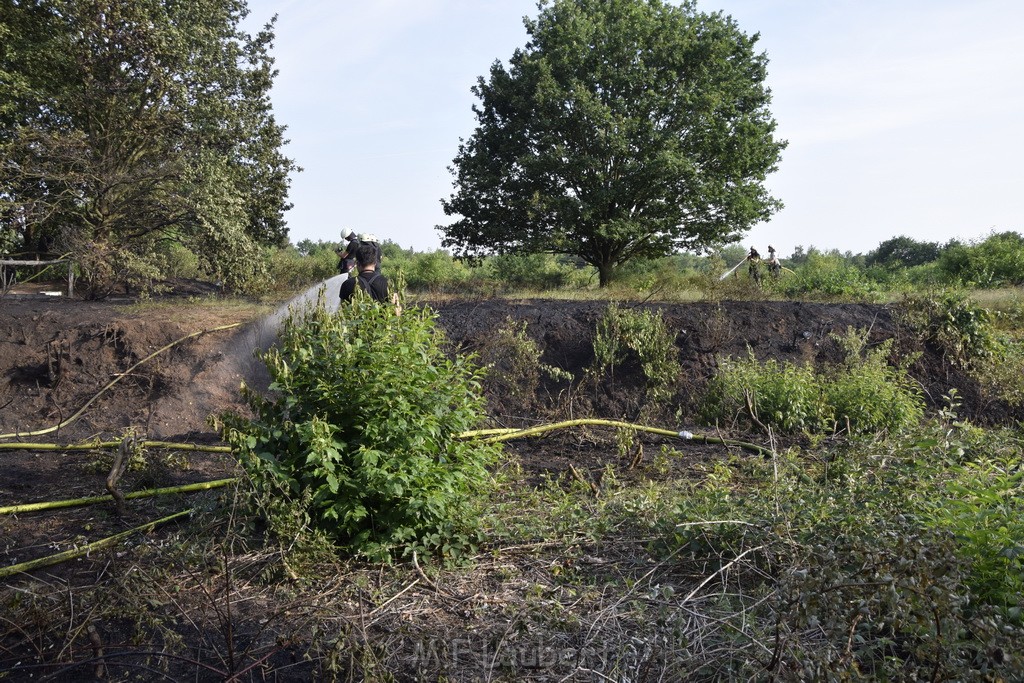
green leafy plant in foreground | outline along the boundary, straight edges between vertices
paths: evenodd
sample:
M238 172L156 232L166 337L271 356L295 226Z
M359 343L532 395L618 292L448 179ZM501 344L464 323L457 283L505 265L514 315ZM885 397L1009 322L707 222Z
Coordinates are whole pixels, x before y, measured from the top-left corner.
M379 560L421 549L456 557L473 545L472 497L490 482L488 467L497 456L497 447L457 438L459 434L478 425L484 417L478 370L466 357L447 358L442 349L442 335L429 308L413 308L402 313L359 295L334 313L326 312L322 299L310 309L293 312L283 325L277 346L260 355L271 375L270 397L246 391L255 418L226 417L227 434L256 488L267 500L283 494L297 517L308 516L308 523L337 543L357 553Z

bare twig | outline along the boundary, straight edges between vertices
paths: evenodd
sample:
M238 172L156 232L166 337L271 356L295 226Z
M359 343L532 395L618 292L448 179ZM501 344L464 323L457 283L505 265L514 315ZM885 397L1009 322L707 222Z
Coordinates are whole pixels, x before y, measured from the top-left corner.
M595 496L600 495L600 489L594 482L589 479L584 477L575 467L571 462L569 467L572 474L579 482L589 487Z
M126 470L130 462L132 452L135 447L136 436L133 432L125 436L118 449L111 469L106 480L106 488L113 498L119 515L124 513L124 496L117 487L118 482Z
M682 603L688 602L706 585L718 575L722 574L746 555L765 548L764 544L746 550L741 553L735 558L717 570L707 577L683 599Z
M770 434L770 430L759 418L753 400L753 393L748 389L744 389L744 398L748 414L754 425L766 434Z

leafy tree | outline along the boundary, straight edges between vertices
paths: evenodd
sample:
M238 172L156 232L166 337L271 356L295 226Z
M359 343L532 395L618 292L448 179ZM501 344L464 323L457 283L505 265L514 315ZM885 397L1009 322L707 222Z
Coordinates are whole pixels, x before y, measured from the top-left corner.
M801 265L807 262L811 252L820 253L812 244L807 250L801 245L796 245L792 253L788 259L789 263L794 266Z
M6 161L0 169L0 220L19 231L23 247L38 251L67 252L79 257L104 254L98 265L135 262L152 265L167 243L183 244L199 256L208 273L239 289L261 274L262 246L284 243L287 232L283 217L293 162L281 154L283 129L271 114L269 94L275 72L270 54L272 23L252 37L238 29L247 12L244 0L195 0L186 4L157 0L38 0L0 5L0 34L13 38L0 52L0 102L0 154Z
M677 7L662 0L555 0L542 2L539 18L525 22L531 40L513 54L508 69L497 61L473 89L481 104L473 108L479 125L469 139L462 142L452 168L456 191L441 203L447 215L462 217L444 229L443 244L462 256L523 251L575 255L598 269L601 286L608 284L616 266L638 257L655 258L681 250L738 240L742 231L782 206L762 185L767 174L775 169L785 143L773 137L776 125L769 111L770 93L765 84L767 57L754 51L758 35L746 36L729 16L699 13L692 1Z
M935 242L918 241L906 236L898 236L882 242L877 248L866 255L865 262L867 266L878 265L891 268L901 267L905 268L922 265L935 261L939 258L941 251L939 244Z

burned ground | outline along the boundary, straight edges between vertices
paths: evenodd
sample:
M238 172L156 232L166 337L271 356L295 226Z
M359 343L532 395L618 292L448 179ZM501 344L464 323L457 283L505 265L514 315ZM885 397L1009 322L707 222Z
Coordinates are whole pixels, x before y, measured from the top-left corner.
M260 370L250 357L256 338L265 334L254 314L266 315L268 309L212 305L179 297L130 307L124 302L87 302L29 294L0 298L0 433L7 436L0 442L69 443L96 438L121 439L131 429L144 438L199 443L218 442L218 435L207 419L223 411L245 411L238 384ZM943 395L955 388L963 401L962 414L982 424L1020 420L1021 414L987 400L975 382L944 360L941 351L923 346L900 323L893 307L880 305L759 302L644 303L639 306L659 312L674 335L682 372L670 410L655 416L644 412L643 383L629 362L593 382L582 381L594 358L592 339L607 302L547 300L432 301L453 352L481 352L508 321L526 321L526 334L536 343L541 363L567 371L574 379L546 378L528 398L488 391L489 413L494 426L519 426L570 418L593 417L632 421L657 418L658 426L700 432L712 428L694 421L695 402L720 357L745 355L826 365L841 363L843 352L832 336L851 327L868 331L869 344L894 339L899 353L919 354L910 369L931 407L942 405ZM655 467L651 455L666 442L663 437L645 437L646 461L617 451L614 436L595 430L577 430L507 444L508 461L522 467L527 484L571 474L597 486L608 464L616 465L626 480L689 476L694 461L729 457L723 446L686 446L691 457ZM0 565L6 566L126 529L168 512L156 501L135 504L119 515L99 506L64 511L0 517ZM97 452L60 453L29 449L0 451L0 505L102 494L110 458ZM123 486L126 490L208 480L237 473L235 463L225 455L177 453L167 457L150 454L147 464L127 474ZM114 556L103 555L46 572L69 584L93 584ZM75 418L58 430L31 434ZM735 434L752 441L764 436Z
M37 295L7 296L0 303L0 434L24 434L5 440L67 443L93 438L121 438L129 428L149 439L206 442L218 440L207 418L225 410L244 411L238 384L260 369L250 356L258 321L247 320L262 309L207 305L183 299L171 299L142 306L126 306L124 302L87 302ZM693 422L695 402L720 357L753 354L760 359L827 364L840 364L843 352L832 336L851 327L868 331L870 344L894 338L901 353L920 353L911 370L931 406L939 405L953 387L964 401L963 412L974 421L991 423L1021 418L1006 407L986 400L975 382L944 360L940 351L921 347L912 334L898 324L892 306L787 302L702 302L682 304L641 304L660 313L675 336L682 372L669 418L679 423L661 426L699 431L708 427ZM643 384L636 369L627 363L594 382L581 381L594 360L593 333L608 304L596 301L532 300L482 300L430 302L455 352L480 352L509 321L521 321L541 355L540 362L567 371L575 380L545 378L532 397L509 397L488 391L491 418L497 426L517 426L557 419L588 417L628 420L643 418ZM22 502L56 493L69 497L79 489L96 488L68 464L91 456L45 456L24 452L4 452L5 467L0 473L0 503ZM562 459L544 457L543 448L531 443L524 467L542 470ZM65 422L92 400L87 409L66 426L38 437L27 434ZM184 340L138 366L140 361L172 343L204 330L213 330ZM220 458L208 466L226 471L233 466Z

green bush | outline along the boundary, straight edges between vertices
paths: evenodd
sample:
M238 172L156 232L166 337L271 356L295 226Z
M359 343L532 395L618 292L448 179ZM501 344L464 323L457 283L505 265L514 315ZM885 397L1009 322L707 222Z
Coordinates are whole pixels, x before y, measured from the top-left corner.
M698 263L703 265L705 259L697 261L695 257L685 258L683 254L670 257L632 260L617 273L613 282L612 291L653 296L682 291L701 291L707 274L694 268Z
M985 288L1024 284L1024 237L1016 232L993 233L984 240L967 245L954 242L945 248L939 260L939 266L948 276L966 285L972 285Z
M485 418L479 388L480 371L464 358L448 358L442 350L442 335L429 308L413 308L399 314L393 306L376 304L362 295L333 314L326 312L322 300L313 308L292 313L283 325L278 345L262 355L272 379L270 398L246 391L254 418L226 417L226 433L258 492L287 491L283 505L298 508L307 500L309 507L292 510L292 516L307 516L312 526L352 552L382 560L421 549L456 557L474 547L474 516L470 512L474 496L490 482L488 467L497 456L497 448L458 438L461 433L478 425ZM268 517L289 517L278 510Z
M505 254L492 257L486 261L487 267L501 286L509 290L521 289L539 291L566 287L574 280L575 267L560 262L551 254Z
M966 368L978 365L993 357L999 350L999 342L989 312L969 299L963 290L942 290L936 292L907 296L901 303L901 315L906 322L917 331L923 342L937 345L952 363Z
M269 266L269 276L273 289L280 292L294 292L306 289L312 285L338 274L338 258L332 251L325 249L318 250L308 255L303 255L297 248L289 247L273 250L270 255Z
M721 461L706 465L709 481L676 497L677 514L660 518L674 562L722 566L748 548L762 548L764 561L729 568L733 583L720 593L747 593L749 606L769 596L763 608L743 609L744 637L716 644L726 651L741 652L747 636L776 642L784 680L1021 680L1024 664L1008 653L1020 651L1022 640L1020 599L1024 566L1019 435L970 429L954 420L932 420L897 437L803 457L796 451L775 454L770 460L736 458L723 476Z
M978 380L987 396L1004 401L1011 406L1024 405L1024 340L1019 337L1019 314L1012 310L992 312L973 301L962 290L944 290L925 295L913 295L905 297L900 310L904 321L918 333L922 342L938 347L951 363L967 370Z
M674 498L676 514L662 514L653 522L662 532L674 562L705 576L713 574L709 567L725 567L714 600L706 599L697 609L721 611L710 616L742 621L742 629L723 629L699 642L706 650L715 649L731 661L716 661L717 670L741 671L750 665L748 678L758 680L777 672L779 680L988 680L1018 680L1024 666L998 650L1017 651L1023 639L1010 620L981 603L969 548L947 528L924 520L916 513L922 503L939 499L944 466L931 457L923 464L911 450L920 433L889 442L893 449L877 455L877 442L869 450L844 448L812 459L791 451L765 459L738 458L728 464L707 463L708 481ZM746 648L756 641L773 644L777 670L766 672ZM711 671L704 678L718 680Z
M835 337L846 352L848 357L842 367L836 368L823 379L823 402L830 407L838 428L853 434L868 434L897 431L916 423L923 417L923 405L917 385L907 376L905 367L892 367L888 362L893 341L888 340L874 349L867 349L865 334L849 327L845 335Z
M418 254L411 258L405 270L408 286L411 290L420 291L429 291L448 290L456 287L470 278L469 268L444 251L437 250L430 252Z
M803 432L816 433L824 430L833 422L833 411L822 399L821 382L811 366L777 362L772 358L761 364L750 351L746 359L721 358L716 373L709 383L700 410L700 416L707 423L733 422L738 419L752 423L748 405L752 407L758 420L783 433Z
M753 425L757 420L781 433L805 432L809 434L846 431L852 434L867 434L901 430L919 421L923 414L923 404L918 389L908 378L904 368L890 366L887 362L892 344L886 343L871 351L865 351L865 334L848 329L845 336L837 338L847 353L846 361L840 366L817 372L808 364L780 363L772 359L760 363L751 351L746 359L721 359L716 373L709 382L700 407L700 416L706 423L734 423L737 419Z
M169 243L158 243L156 254L160 270L164 278L197 278L199 274L199 259L192 251L180 244L173 242Z
M797 298L803 297L818 298L838 298L858 300L872 300L878 297L877 288L867 280L861 271L838 254L825 254L812 250L808 255L806 261L797 267L794 272L783 279L778 286L786 296Z
M951 469L952 478L944 483L941 493L923 502L923 518L930 526L953 533L958 541L958 553L970 562L971 588L976 599L983 603L1016 610L1010 615L1019 621L1021 617L1020 597L1024 594L1024 477L1019 457L1006 460L985 460L967 463Z
M74 258L79 278L79 292L87 299L103 299L119 288L134 289L145 295L154 289L154 282L160 280L162 276L156 255L143 246L138 245L139 251L135 250L132 245L116 246L108 241L96 240L75 245L76 254Z

